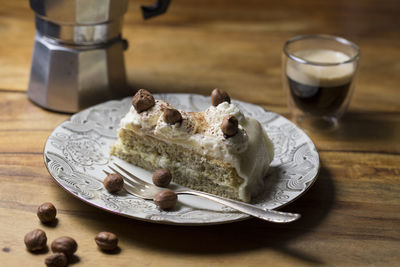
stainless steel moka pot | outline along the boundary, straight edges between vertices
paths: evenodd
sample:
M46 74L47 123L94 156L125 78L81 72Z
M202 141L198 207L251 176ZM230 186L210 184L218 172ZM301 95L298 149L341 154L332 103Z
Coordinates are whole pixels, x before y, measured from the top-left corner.
M125 70L123 52L128 46L127 41L123 39L121 34L123 22L123 15L127 12L128 0L30 0L30 5L35 13L35 19L36 31L30 78L28 89L28 96L35 103L47 109L63 112L75 112L92 105L98 103L127 94ZM168 7L170 0L159 0L152 6L142 8L142 14L145 19L165 12Z

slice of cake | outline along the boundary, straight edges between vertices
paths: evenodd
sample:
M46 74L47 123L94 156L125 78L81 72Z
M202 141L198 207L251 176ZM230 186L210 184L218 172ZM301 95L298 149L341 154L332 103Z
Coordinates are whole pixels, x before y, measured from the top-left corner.
M230 97L223 91L216 88L213 92L211 98L212 105L203 112L188 112L176 109L166 102L161 100L155 100L147 90L140 89L133 98L131 109L121 121L117 142L112 146L110 154L150 171L162 168L170 170L175 183L194 189L233 199L248 202L264 188L264 181L269 165L273 158L273 145L259 122L251 118L246 118L236 105L230 103Z

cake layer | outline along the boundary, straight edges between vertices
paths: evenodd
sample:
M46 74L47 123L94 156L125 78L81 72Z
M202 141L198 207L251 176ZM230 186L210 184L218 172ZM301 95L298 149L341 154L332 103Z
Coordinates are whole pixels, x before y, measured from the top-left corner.
M135 165L151 171L161 168L167 169L171 172L174 182L181 185L197 190L214 194L233 199L249 202L251 197L249 192L245 194L239 194L239 188L244 182L243 178L239 177L235 169L220 160L199 153L176 144L169 144L150 136L141 136L130 130L124 129L120 129L118 142L112 147L111 154Z
M199 190L208 192L223 196L248 202L264 188L264 180L273 157L273 145L259 122L251 118L246 118L237 105L226 100L201 112L189 112L175 109L168 103L162 100L155 100L148 91L141 89L133 98L133 106L121 121L117 143L113 147L111 153L116 156L153 172L156 168L165 168L170 170L176 183Z

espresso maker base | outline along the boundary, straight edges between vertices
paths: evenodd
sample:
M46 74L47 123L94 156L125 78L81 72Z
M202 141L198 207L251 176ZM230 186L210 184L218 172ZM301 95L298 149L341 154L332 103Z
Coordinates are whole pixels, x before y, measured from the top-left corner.
M124 59L123 54L125 43L120 39L105 45L89 46L62 46L44 36L39 33L36 33L34 45L34 49L30 80L28 88L28 96L34 103L51 110L72 113L95 104L111 99L119 98L128 94L128 90L126 85Z

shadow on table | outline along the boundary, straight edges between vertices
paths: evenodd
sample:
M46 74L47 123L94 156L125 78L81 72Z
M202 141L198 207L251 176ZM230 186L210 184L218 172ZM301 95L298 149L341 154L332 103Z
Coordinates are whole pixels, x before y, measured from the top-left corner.
M254 219L228 224L209 226L179 226L165 225L142 222L114 215L102 213L97 219L104 216L104 220L108 225L110 221L117 226L114 233L131 241L134 246L146 246L154 250L162 250L185 254L213 255L253 250L261 248L270 248L309 263L322 263L315 257L304 251L298 251L289 247L290 242L314 230L326 217L333 205L335 196L334 185L329 171L322 166L320 170L319 178L306 194L282 210L303 214L299 221L288 224L274 224Z
M350 141L354 140L358 141L367 140L384 140L389 138L396 134L395 125L397 125L393 123L389 123L390 116L385 116L385 114L375 114L351 111L349 111L341 118L338 129L334 131L330 132L326 132L324 135L343 141L344 140Z

